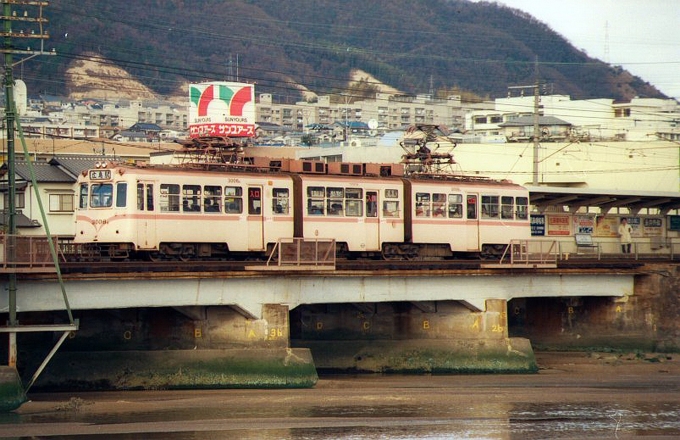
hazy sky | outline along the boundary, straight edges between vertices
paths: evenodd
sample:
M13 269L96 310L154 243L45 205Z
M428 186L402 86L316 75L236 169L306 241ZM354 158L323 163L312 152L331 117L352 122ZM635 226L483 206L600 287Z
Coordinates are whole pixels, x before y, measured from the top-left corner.
M577 48L587 51L588 55L614 65L619 65L657 87L661 92L680 100L680 0L496 0L496 2L528 13L549 26L568 40Z

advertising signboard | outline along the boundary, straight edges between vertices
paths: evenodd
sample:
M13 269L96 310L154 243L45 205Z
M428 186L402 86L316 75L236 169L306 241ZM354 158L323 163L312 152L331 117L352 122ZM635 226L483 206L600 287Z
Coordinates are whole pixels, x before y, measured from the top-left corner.
M530 224L531 226L531 236L545 236L545 215L539 214L531 214Z
M571 234L571 217L568 215L558 215L552 214L547 217L547 236L567 236Z
M189 114L189 125L190 137L255 137L255 104L254 85L250 84L231 82L210 82L208 83L191 84L189 88L190 99Z

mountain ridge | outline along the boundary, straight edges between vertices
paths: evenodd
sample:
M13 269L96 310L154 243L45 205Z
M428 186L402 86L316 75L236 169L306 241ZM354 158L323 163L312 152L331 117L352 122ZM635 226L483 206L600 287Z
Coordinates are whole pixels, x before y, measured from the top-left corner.
M505 96L509 86L533 84L537 77L554 93L568 94L577 99L608 97L626 101L636 96L665 97L658 89L621 68L588 57L543 23L523 12L490 2L473 3L461 0L402 0L363 2L358 1L302 0L287 2L268 0L235 0L227 2L215 0L141 0L134 2L119 0L61 0L51 3L46 11L57 56L35 64L25 80L31 90L60 95L88 93L83 86L70 81L67 73L76 64L97 57L122 69L156 96L178 95L187 82L237 79L258 84L258 92L269 92L279 101L304 99L304 89L317 94L354 96L356 89L349 86L353 72L362 71L371 77L362 93L370 93L374 85L386 84L407 94L433 93L438 96L469 93L485 98ZM94 81L104 84L109 76L90 69ZM124 95L128 86L113 86L114 90Z

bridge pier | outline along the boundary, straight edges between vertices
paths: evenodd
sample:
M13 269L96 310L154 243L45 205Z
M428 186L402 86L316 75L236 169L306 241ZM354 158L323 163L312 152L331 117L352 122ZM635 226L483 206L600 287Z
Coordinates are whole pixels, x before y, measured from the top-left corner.
M311 349L318 370L331 372L452 373L524 373L538 371L530 341L523 338L508 338L506 301L501 299L486 300L485 310L472 310L459 301L357 304L339 304L322 306L303 306L293 312L294 345Z
M78 311L81 321L80 331L67 341L35 383L34 388L48 390L68 389L97 390L212 388L296 388L313 386L319 378L309 349L289 347L288 306L275 304L262 304L262 318L254 319L229 306L149 309L127 309L111 311Z

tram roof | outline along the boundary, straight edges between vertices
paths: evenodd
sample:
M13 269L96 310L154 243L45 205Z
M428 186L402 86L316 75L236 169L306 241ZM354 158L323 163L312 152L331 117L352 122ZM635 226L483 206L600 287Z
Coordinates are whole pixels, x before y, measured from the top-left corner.
M680 209L680 192L665 192L643 191L615 190L584 188L539 186L525 185L529 192L531 204L541 209L553 206L568 206L572 212L581 207L600 207L604 213L615 208L628 208L633 214L644 208L658 209L662 214L666 214L670 211Z

